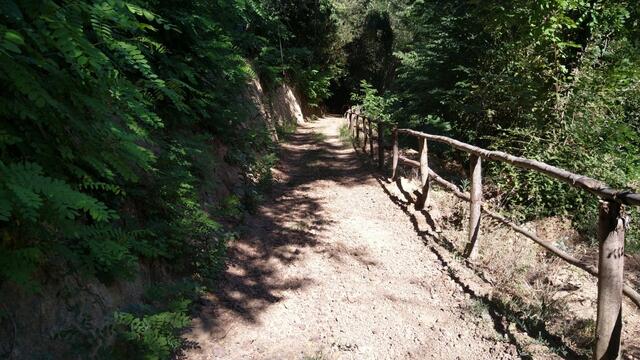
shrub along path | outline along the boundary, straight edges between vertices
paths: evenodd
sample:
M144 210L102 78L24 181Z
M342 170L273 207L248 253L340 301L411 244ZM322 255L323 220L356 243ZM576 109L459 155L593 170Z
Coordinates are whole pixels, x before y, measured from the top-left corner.
M282 147L280 165L274 170L276 182L273 194L246 224L245 234L230 247L229 267L215 292L205 298L199 315L186 337L194 347L184 352L186 359L400 359L478 359L482 358L505 359L520 358L517 347L505 333L502 320L477 302L452 265L427 246L407 215L390 198L395 186L376 176L355 151L340 140L338 131L345 119L326 117L300 127Z

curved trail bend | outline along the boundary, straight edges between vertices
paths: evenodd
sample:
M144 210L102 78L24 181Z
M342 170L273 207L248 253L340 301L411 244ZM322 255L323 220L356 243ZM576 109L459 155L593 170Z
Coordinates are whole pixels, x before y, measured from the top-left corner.
M518 359L516 347L494 328L499 328L485 310L477 311L478 306L453 279L448 268L424 243L408 216L389 197L398 192L396 185L377 178L351 147L342 143L338 134L344 118L326 117L301 126L282 147L281 162L275 172L276 183L273 195L246 224L245 234L230 246L229 266L217 290L205 299L200 313L187 337L196 346L185 353L187 359Z

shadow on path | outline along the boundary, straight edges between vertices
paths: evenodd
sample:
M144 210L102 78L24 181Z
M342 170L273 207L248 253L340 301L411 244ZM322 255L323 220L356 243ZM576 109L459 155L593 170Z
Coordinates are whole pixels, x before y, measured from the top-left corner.
M412 209L415 202L410 195L402 186L401 181L395 181L405 200L401 199L389 191L386 186L393 183L378 175L377 180L382 189L392 202L402 210L409 218L417 235L422 239L424 243L437 258L441 266L446 269L450 278L472 299L488 306L488 311L493 323L494 328L498 333L506 335L510 343L517 348L519 356L523 359L532 359L531 355L525 352L523 346L508 326L509 322L515 323L518 329L526 333L529 337L538 341L545 341L551 348L558 349L566 359L585 359L589 358L576 352L570 348L561 337L550 333L543 322L533 320L523 314L513 310L506 304L488 295L476 293L465 280L458 276L456 271L444 257L441 250L445 250L455 256L463 256L451 241L437 233L433 221L427 211L422 210L418 213L426 217L426 221L432 230L425 231L420 229L418 219ZM472 268L465 259L465 266L471 270L484 282L489 283L480 271Z
M199 330L212 334L218 339L224 338L232 325L240 319L253 323L259 322L259 314L271 305L283 299L282 291L295 291L313 285L313 280L305 277L283 278L278 269L287 266L295 266L303 260L302 248L320 248L316 252L331 251L322 247L317 235L331 225L323 206L324 199L313 197L313 188L323 186L342 186L351 187L359 185L366 177L370 176L370 172L349 147L341 143L337 135L325 135L312 123L303 125L282 144L279 153L280 162L276 168L284 178L274 184L272 192L255 213L243 222L244 233L229 245L227 267L213 291L202 299L198 318ZM192 342L189 347L198 347Z

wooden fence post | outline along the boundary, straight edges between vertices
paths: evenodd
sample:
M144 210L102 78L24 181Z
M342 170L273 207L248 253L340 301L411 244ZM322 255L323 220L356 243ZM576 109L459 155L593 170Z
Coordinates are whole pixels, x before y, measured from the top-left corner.
M420 210L424 209L425 203L427 202L429 194L429 178L428 155L428 147L426 138L419 138L420 144L420 178L422 189L421 194L417 197L415 205L416 210Z
M366 149L368 138L367 124L367 120L366 115L363 119L362 123L363 125L363 138L362 150L366 155Z
M394 127L393 132L393 150L392 171L392 180L395 180L397 175L397 167L399 159L399 151L398 138L398 134L397 127Z
M368 122L369 130L368 128L369 134L369 143L370 155L373 160L374 157L374 152L373 147L374 149L373 140L373 134L372 119L370 118L369 117Z
M380 170L384 169L384 124L379 120L378 119L377 126L377 135L378 157L378 166Z
M478 248L477 243L480 231L481 206L482 204L482 195L481 158L475 155L471 155L470 160L471 185L470 194L470 212L468 242L466 254L468 258L472 259L476 257L478 253Z
M625 225L624 209L621 204L614 202L601 201L599 210L598 227L599 252L598 271L598 297L596 331L596 345L593 359L602 360L620 359L621 354L622 310L622 298L624 263L624 249Z
M359 114L355 114L355 141L356 147L359 143L360 139L360 135L359 120L360 116Z

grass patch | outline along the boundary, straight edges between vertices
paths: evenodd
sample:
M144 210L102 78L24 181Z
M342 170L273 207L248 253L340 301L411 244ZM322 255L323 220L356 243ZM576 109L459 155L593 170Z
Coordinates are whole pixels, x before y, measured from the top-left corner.
M481 299L477 299L472 302L472 303L469 309L472 314L476 317L481 317L486 313L488 313L489 305L482 300Z
M343 124L339 129L339 136L342 141L342 142L347 144L351 142L352 142L353 138L350 131L349 127L347 124Z
M280 125L276 127L277 135L278 133L278 138L282 140L286 140L290 138L296 131L297 127L297 123L294 121L289 120L291 121L285 121L283 125Z
M325 134L321 133L316 133L314 132L312 136L313 136L313 140L316 142L324 142L327 138L327 136Z

